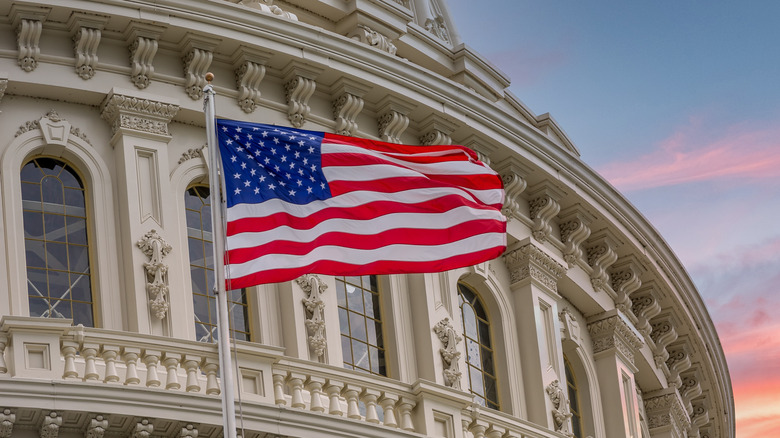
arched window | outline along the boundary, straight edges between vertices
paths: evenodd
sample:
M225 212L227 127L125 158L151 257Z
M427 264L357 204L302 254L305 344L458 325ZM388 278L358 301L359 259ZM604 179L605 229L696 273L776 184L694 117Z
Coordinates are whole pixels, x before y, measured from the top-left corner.
M571 364L566 356L564 355L565 370L568 396L570 406L572 425L572 432L575 438L583 438L582 427L582 420L577 383Z
M53 158L41 157L27 162L21 169L21 180L26 266L30 315L38 317L63 318L72 318L74 325L94 326L93 300L90 265L85 189L81 179L74 169L64 162Z
M498 395L495 365L493 357L493 348L491 342L490 323L483 303L473 290L462 283L458 283L459 303L466 345L469 382L469 388L478 404L494 409L499 409Z
M380 304L380 295L377 276L348 277L336 277L336 282L343 360L345 368L352 369L383 376L387 376Z
M189 255L195 318L196 337L197 341L212 342L218 338L217 327L217 303L213 290L214 280L213 241L210 204L210 190L208 186L196 185L189 188L185 193L185 202ZM228 291L228 305L231 318L230 330L232 336L239 340L250 341L250 336L247 299L245 289Z

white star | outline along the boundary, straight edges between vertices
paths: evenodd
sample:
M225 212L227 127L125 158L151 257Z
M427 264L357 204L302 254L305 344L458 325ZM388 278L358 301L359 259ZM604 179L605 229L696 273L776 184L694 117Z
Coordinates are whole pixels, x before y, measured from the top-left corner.
M242 132L242 128L241 127L237 127L236 130L236 132Z
M235 162L237 161L237 157L235 155L231 157L231 162Z
M313 191L312 187L308 186L310 187L307 187L307 193L311 194Z
M286 173L285 176L287 179L291 179L291 175L288 173Z
M225 143L228 145L230 145L234 142L230 139L227 139Z
M251 176L255 176L256 172L256 168L255 170L254 168L250 170L250 174Z
M296 151L294 155L296 159L300 158L300 152L298 151Z
M249 140L252 140L253 138L254 137L250 134L248 134L247 137Z
M289 193L289 195L293 196L297 193L293 190L290 190Z
M263 131L261 135L263 136L261 137L265 137L264 138L268 136L268 132L267 131Z
M225 126L222 127L223 132L227 132L228 130L229 129Z
M290 135L289 138L289 140L294 140L296 137L294 135Z
M305 141L302 140L298 142L299 146L301 146L301 147L305 145Z
M291 146L288 144L286 144L285 147L286 150L289 151L291 150Z
M304 174L304 172L302 168L299 168L298 173L301 176L305 175Z
M240 173L236 172L238 173L236 173L232 176L234 176L234 179L239 179L241 177Z
M279 144L279 140L278 138L274 138L273 141L275 144Z
M304 165L308 164L308 158L304 158L302 162L303 162Z
M280 172L280 168L277 164L275 167L274 165L274 169L277 171L275 172Z
M286 156L282 156L281 159L282 162L286 162L287 161L287 157Z
M254 194L257 194L255 195L259 194L260 190L260 189L256 187L254 190Z
M266 178L264 175L261 175L259 179L259 182L264 182Z
M313 172L315 172L317 169L316 165L311 165L310 167Z
M271 148L271 152L273 155L277 155L275 154L277 153L275 148Z
M246 162L242 162L241 164L241 168L244 169L246 169L247 165Z
M241 193L241 189L237 187L236 189L235 187L234 194L237 195Z
M314 153L314 148L310 146L308 149L309 154L310 153Z
M297 184L299 187L303 185L301 184L303 184L301 180L297 180Z
M275 190L276 187L273 183L269 185L268 188L271 190Z
M249 187L251 185L251 181L248 180L244 182L245 187Z

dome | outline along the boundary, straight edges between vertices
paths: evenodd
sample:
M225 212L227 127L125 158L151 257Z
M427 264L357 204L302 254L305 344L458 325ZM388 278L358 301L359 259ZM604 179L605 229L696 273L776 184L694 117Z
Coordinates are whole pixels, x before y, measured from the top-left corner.
M215 438L223 435L222 386L213 280L211 193L203 96L207 72L212 72L218 117L419 146L463 144L500 175L504 185L508 248L502 256L476 265L439 273L349 276L305 275L293 281L229 291L238 434L245 438L284 437L731 437L735 435L733 395L723 350L702 299L679 260L652 225L621 194L579 158L579 151L550 114L537 115L508 90L509 78L461 41L443 0L274 0L40 1L14 0L0 4L0 50L0 226L2 230L0 318L0 437L9 438L73 436Z

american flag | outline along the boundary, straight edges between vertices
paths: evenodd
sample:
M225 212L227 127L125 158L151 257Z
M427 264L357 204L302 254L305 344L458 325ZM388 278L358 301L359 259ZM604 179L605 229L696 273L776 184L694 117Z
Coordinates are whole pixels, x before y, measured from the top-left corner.
M476 264L502 255L506 245L506 220L500 212L504 197L501 180L495 172L478 160L474 152L462 146L408 146L298 129L217 119L217 134L224 175L227 212L225 267L229 288L235 289L259 284L288 281L307 273L331 275L356 275L437 272Z

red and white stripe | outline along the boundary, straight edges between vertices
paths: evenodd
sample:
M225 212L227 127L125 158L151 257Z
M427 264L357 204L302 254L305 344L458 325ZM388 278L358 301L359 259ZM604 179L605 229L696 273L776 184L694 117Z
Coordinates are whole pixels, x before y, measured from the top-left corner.
M472 265L501 256L506 246L506 220L500 211L504 198L502 184L497 174L478 160L474 152L461 146L404 146L329 134L325 134L322 146L322 168L330 186L332 198L299 206L275 198L259 204L237 204L227 210L227 249L225 263L230 286L234 289L257 284L287 281L308 273L331 275L355 275L436 272Z

